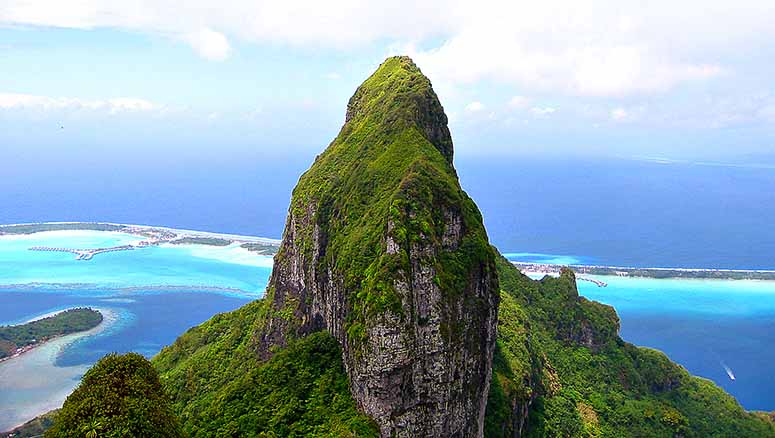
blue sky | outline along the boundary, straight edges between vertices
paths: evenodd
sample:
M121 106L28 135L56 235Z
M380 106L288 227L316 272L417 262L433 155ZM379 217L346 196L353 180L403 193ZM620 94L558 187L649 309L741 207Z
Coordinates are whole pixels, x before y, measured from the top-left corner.
M7 172L21 171L28 164L59 166L64 162L148 164L149 156L159 163L220 163L310 157L322 150L337 132L343 120L346 102L359 83L389 54L409 54L430 77L448 114L458 157L588 156L758 162L775 159L775 9L766 1L743 1L629 2L598 1L586 2L422 2L303 2L191 1L181 10L177 2L111 1L85 0L78 3L6 0L0 7L0 140Z

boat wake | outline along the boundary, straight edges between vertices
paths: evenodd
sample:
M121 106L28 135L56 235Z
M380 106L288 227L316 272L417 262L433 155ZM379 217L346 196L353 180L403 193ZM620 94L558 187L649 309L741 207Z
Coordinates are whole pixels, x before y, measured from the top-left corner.
M730 380L734 381L737 379L736 378L732 370L722 361L720 363L725 370L730 379Z

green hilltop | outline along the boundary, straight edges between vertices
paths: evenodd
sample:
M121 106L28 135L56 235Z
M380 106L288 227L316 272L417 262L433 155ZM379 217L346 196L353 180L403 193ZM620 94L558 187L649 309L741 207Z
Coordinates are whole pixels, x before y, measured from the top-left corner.
M297 247L282 246L274 262L281 265L291 249L301 250L300 258L307 263L322 263L342 274L345 288L354 292L350 298L354 308L345 324L351 343L363 341L365 318L390 309L400 314L401 301L392 285L396 276L411 270L407 253L384 251L387 232L400 244L426 238L439 242L444 236L444 212L451 206L461 211L467 233L464 249L448 256L457 258L452 263L438 262L438 281L447 289L460 289L462 271L475 261L493 258L478 208L460 187L452 164L453 152L446 116L428 80L407 56L387 59L359 88L348 104L345 124L338 136L302 176L293 192L285 236L291 232ZM321 224L325 224L325 254L315 254L315 232L322 230ZM267 294L275 293L271 283ZM310 221L290 221L299 217ZM388 231L388 222L394 226Z
M129 353L124 355L110 354L102 358L84 375L81 383L66 400L62 408L56 414L53 426L45 432L45 436L56 438L67 438L79 436L92 437L144 437L177 438L182 436L179 420L170 407L170 403L159 381L158 374L147 359L136 353Z

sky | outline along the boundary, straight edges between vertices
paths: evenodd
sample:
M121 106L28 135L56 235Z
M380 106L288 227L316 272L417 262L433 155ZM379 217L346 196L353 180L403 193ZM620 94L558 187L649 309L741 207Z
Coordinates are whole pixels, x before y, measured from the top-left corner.
M449 117L458 159L577 156L714 161L744 163L775 162L775 8L770 0L706 1L435 1L295 1L193 0L182 3L162 0L78 1L4 0L0 3L0 156L0 167L7 174L72 165L84 171L106 164L153 167L212 165L253 162L266 166L289 159L308 162L332 140L343 122L347 99L386 56L409 54L433 83Z

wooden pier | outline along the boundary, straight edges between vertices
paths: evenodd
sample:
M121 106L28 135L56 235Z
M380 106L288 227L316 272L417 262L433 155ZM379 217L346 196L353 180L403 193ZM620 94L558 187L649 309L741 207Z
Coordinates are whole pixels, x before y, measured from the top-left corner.
M57 252L64 252L71 253L76 255L76 260L90 260L97 254L110 252L132 250L136 249L136 247L132 245L123 245L119 246L103 248L87 249L82 249L58 247L54 247L38 246L29 248L29 250L34 251Z

